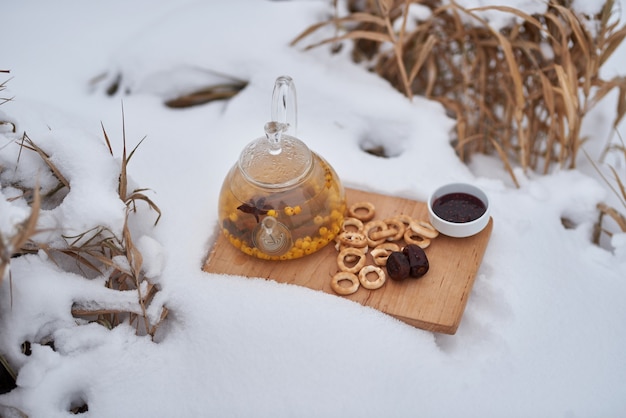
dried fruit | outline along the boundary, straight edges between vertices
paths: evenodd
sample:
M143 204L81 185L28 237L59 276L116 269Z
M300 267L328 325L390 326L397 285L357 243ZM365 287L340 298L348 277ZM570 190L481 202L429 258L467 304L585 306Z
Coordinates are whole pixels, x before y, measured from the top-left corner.
M409 261L407 257L403 252L399 251L393 251L389 256L387 260L386 266L389 277L395 280L402 280L410 276L410 266Z
M409 273L410 277L417 278L421 277L427 273L429 269L429 263L426 255L423 249L418 246L413 244L410 244L403 248L402 252L407 259L410 267L410 271Z

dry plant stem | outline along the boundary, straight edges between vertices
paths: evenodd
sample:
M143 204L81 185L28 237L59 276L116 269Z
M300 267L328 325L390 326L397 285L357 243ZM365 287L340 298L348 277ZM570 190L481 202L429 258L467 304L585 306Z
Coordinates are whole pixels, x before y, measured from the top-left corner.
M14 254L18 254L26 244L37 232L36 228L41 204L39 191L37 185L34 190L30 214L25 220L16 226L16 233L11 237L4 237L0 232L0 283L2 283L6 270L10 263L11 258Z
M147 196L143 192L149 189L136 189L128 196L128 188L127 167L133 155L146 138L147 137L143 137L127 156L127 154L124 113L122 104L122 113L123 133L122 137L123 145L123 152L121 166L121 171L119 179L118 193L120 197L126 204L128 206L132 207L132 211L136 211L136 201L141 200L147 203L150 208L156 211L158 215L155 221L155 226L158 222L162 214L159 207ZM102 122L101 125L105 141L111 155L114 155L110 140Z
M126 255L131 271L130 270L138 295L138 300L142 311L142 315L144 320L144 325L147 332L150 328L150 324L148 318L144 297L141 290L141 283L143 279L141 270L143 263L143 258L139 250L134 245L127 222L125 223L123 232L126 250ZM150 284L148 288L149 290L152 286ZM128 214L125 219L128 220Z
M58 168L54 165L50 159L49 155L41 148L34 143L28 136L24 131L21 143L20 142L21 147L36 152L41 158L59 181L66 187L70 190L70 184L68 180L64 177ZM18 164L21 154L21 149L18 155Z
M0 354L0 364L9 374L13 381L17 380L17 375L4 357L4 356Z
M0 97L0 105L1 105L12 100L12 98L2 97ZM8 82L8 80L6 80L1 83L0 84L0 91L2 91L6 89L6 85ZM8 73L8 71L1 71L0 69L0 73ZM11 125L13 125L13 132L15 132L15 124L14 126L11 122Z
M611 217L618 225L622 232L626 232L626 217L618 212L617 210L601 202L598 206L599 211L603 214Z
M379 0L379 6L385 19L384 20L386 29L393 46L398 67L400 73L406 96L411 100L413 95L411 91L406 69L403 59L403 48L407 17L408 13L403 13L402 24L398 35L396 36L390 16L391 8L388 0ZM407 0L403 3L406 11L411 1Z
M618 199L626 212L626 180L621 179L615 167L609 166L615 185L603 174L595 163L588 154L584 151L588 159L592 164L594 168ZM606 215L613 219L622 232L626 232L626 216L614 208L604 203L599 203L597 207L600 213L597 228L598 233L594 237L594 242L599 242L599 236L601 231L611 235L611 233L602 227L603 217ZM620 152L623 161L626 162L626 146L618 132L621 145L616 145L605 150L607 153L609 150ZM626 173L623 177L626 179Z
M127 150L124 113L122 104L122 135L123 147L118 189L120 199L125 202L127 208L121 241L113 234L109 234L96 243L96 248L75 248L73 252L77 260L86 265L96 267L90 260L94 260L112 270L107 283L110 288L122 290L135 289L137 293L138 303L143 321L143 330L153 337L158 326L167 314L167 309L163 309L159 323L152 325L148 317L147 307L157 290L155 286L142 273L143 258L141 253L134 244L128 223L130 212L136 212L136 201L141 200L145 202L159 214L154 225L160 220L161 212L157 205L143 193L146 189L136 189L129 193L128 188L128 165L139 145L145 140L145 136L128 154ZM120 323L123 319L119 312L110 311L105 315L99 315L99 322L114 326ZM127 312L130 324L136 323L137 332L140 332L139 324L136 320L138 315L132 312ZM128 269L118 266L113 260L119 256L123 256L128 264ZM113 155L113 151L109 137L103 125L101 124L105 141L111 155ZM94 237L83 241L84 245L90 244ZM84 312L77 308L72 311L77 315ZM82 240L85 236L76 237L75 243ZM100 237L102 231L98 231L95 237Z
M234 82L231 84L225 84L213 85L185 95L174 98L165 102L166 106L173 108L185 108L203 104L218 100L224 100L232 98L247 86L247 82Z

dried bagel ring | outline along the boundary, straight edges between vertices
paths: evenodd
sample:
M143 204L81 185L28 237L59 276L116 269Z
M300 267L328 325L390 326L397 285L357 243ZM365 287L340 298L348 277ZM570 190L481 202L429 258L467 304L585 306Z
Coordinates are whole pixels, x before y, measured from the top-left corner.
M390 254L395 251L400 251L400 248L396 243L387 242L377 246L377 247L371 250L371 253L374 263L379 266L383 266L386 265L387 260Z
M431 224L425 221L414 221L410 223L410 229L417 234L418 234L425 238L433 239L437 237L439 233Z
M369 248L367 245L363 247L355 247L343 244L341 242L337 242L335 246L336 251L340 252L345 249L348 248L354 248L358 250L364 254L364 255L368 253ZM359 257L355 255L351 254L349 254L344 257L344 263L352 263L357 262Z
M357 274L364 266L366 261L366 257L364 253L358 249L350 247L344 249L338 254L337 259L337 264L340 270L343 271ZM346 266L346 257L353 256L359 257L355 265L351 267Z
M396 230L387 228L387 229L376 231L370 233L369 236L373 241L386 240L392 240L393 237L397 235L397 231Z
M407 244L414 244L418 246L423 249L427 248L430 244L431 240L421 235L416 233L411 229L407 229L404 235L404 239Z
M362 286L367 289L374 290L380 288L384 284L386 280L386 276L383 270L379 267L371 265L368 265L361 269L358 276L359 281ZM375 273L377 276L377 280L371 281L366 277L370 273Z
M388 218L383 221L387 226L389 230L395 230L396 234L387 238L388 241L397 241L403 238L404 233L406 229L404 222L398 219L394 218Z
M365 224L363 232L366 238L367 242L370 247L375 247L385 242L386 236L376 239L372 237L372 233L388 230L387 226L384 222L379 220L380 221L371 221Z
M370 248L366 245L362 247L356 247L352 245L348 245L343 243L339 241L336 241L335 248L336 251L339 252L346 248L353 248L357 249L363 253L363 254L367 254Z
M414 220L408 215L404 214L400 214L395 216L392 218L400 222L407 227L409 227L410 223Z
M331 287L337 294L342 295L349 295L354 293L358 290L360 282L356 274L344 271L340 271L333 276L331 282ZM351 285L347 287L341 286L339 283L342 281L347 281L351 282Z
M348 246L355 247L359 247L359 248L367 246L368 244L366 237L363 233L357 232L353 232L345 231L340 233L337 237L340 243Z
M362 232L363 230L364 225L362 221L354 217L347 217L343 219L341 230L344 232ZM356 231L352 231L349 227L352 227L356 229Z
M375 208L373 204L369 202L357 202L350 206L348 210L348 214L352 217L356 218L364 222L369 221L374 218L375 214Z

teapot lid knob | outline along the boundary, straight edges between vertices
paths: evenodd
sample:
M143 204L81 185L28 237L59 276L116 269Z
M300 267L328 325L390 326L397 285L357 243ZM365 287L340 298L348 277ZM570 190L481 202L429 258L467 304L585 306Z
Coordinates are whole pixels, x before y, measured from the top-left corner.
M282 134L288 130L288 126L287 124L274 121L266 123L264 128L266 136L269 142L269 148L268 152L273 155L279 155L282 151Z

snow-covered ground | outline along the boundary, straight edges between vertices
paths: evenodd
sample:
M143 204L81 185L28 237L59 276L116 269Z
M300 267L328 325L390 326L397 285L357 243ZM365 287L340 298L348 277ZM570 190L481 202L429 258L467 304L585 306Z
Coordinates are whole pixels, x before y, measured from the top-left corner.
M78 2L62 0L55 2L20 1L2 5L0 69L12 70L3 96L15 98L0 107L1 116L16 123L17 133L0 130L0 164L4 185L13 180L50 186L39 157L22 151L14 142L24 133L45 150L71 183L71 190L60 205L43 210L39 225L51 241L101 225L121 230L125 210L116 193L122 142L122 101L129 149L146 137L129 164L131 181L157 203L163 215L155 228L156 213L143 204L132 218L135 241L144 254L144 266L161 288L151 306L153 315L164 305L170 311L154 342L124 325L111 330L96 324L78 326L69 311L73 303L95 300L123 306L129 295L105 290L101 277L90 280L58 268L43 253L16 258L0 287L0 350L18 370L17 389L0 396L0 416L17 408L31 417L65 417L71 406L87 403L89 417L253 416L258 417L621 417L626 413L626 303L626 234L617 234L601 247L589 243L598 201L617 202L581 154L581 169L542 176L516 171L522 187L514 188L497 158L481 157L466 167L448 144L452 123L439 105L416 97L412 103L374 75L323 48L305 52L287 45L298 32L332 12L328 1L239 1L167 2L138 1ZM452 336L418 330L379 312L337 297L271 281L203 273L200 268L215 238L218 196L223 179L246 143L263 134L275 77L291 74L298 90L298 136L331 163L346 186L422 200L439 184L460 180L481 186L490 196L494 229L458 332ZM163 100L224 75L248 81L247 87L231 100L179 110L164 107ZM612 100L598 107L583 129L592 136L588 150L595 157L606 142L615 105ZM7 187L0 193L0 230L5 235L29 213L17 190ZM624 46L603 70L609 75L624 75L626 55ZM362 151L362 145L375 143L395 151L395 158L377 158ZM531 10L542 2L508 0L503 3ZM116 157L112 159L102 137L101 121L111 139ZM110 97L104 92L119 75L120 92ZM20 353L23 341L34 341L30 357ZM563 228L562 216L575 221L575 229ZM481 0L465 0L464 5L481 5ZM54 339L54 349L38 343Z

